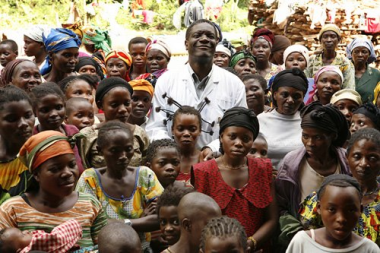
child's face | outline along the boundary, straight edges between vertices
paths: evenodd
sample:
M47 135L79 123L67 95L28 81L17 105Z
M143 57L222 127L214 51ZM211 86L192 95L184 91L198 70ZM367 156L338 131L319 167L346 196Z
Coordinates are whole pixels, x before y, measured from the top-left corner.
M173 136L174 134L175 142L182 148L191 149L195 148L197 140L197 139L201 133L200 123L198 118L196 115L188 114L178 114L174 121L172 129Z
M91 126L94 124L94 112L92 105L88 102L82 101L78 101L78 102L71 105L74 108L72 108L70 113L66 116L65 123L70 124L75 126L80 130L86 127Z
M152 98L150 94L147 92L138 90L133 92L132 99L132 110L131 115L135 118L144 118L147 114L152 105L151 102Z
M257 158L267 158L268 147L267 143L264 139L260 138L256 138L256 139L253 143L252 147L248 155L247 155L248 157Z
M65 111L64 102L61 98L54 94L50 94L41 98L36 107L35 112L41 126L42 130L59 130L65 116Z
M163 234L164 238L168 243L169 245L173 245L179 240L180 236L180 228L177 210L177 206L161 206L160 210L159 211L159 218L161 233Z
M179 173L180 169L180 155L178 151L173 147L162 147L157 150L156 154L152 160L150 167L154 172L163 187L165 188L173 183L177 177Z
M247 251L241 246L240 242L239 237L235 235L236 236L230 236L226 238L210 237L207 238L205 244L205 251L201 250L200 252L205 253L244 253Z
M25 231L21 232L22 231L16 228L7 228L6 230L1 237L1 238L3 242L7 247L12 248L16 251L24 248L28 246L30 243L32 239L32 235L29 231Z
M361 202L358 191L353 187L340 187L328 185L321 197L320 201L317 206L318 213L320 214L326 231L326 236L332 243L336 244L349 243L351 238L353 228L355 227L361 214L361 208L360 204Z
M16 59L17 55L11 48L11 46L7 44L1 44L0 47L0 64L4 67L10 62Z
M353 175L357 180L367 182L375 182L378 175L380 171L380 147L372 141L364 139L355 142L351 148L347 158L350 169Z
M87 99L92 105L94 101L93 93L92 95L93 90L90 84L83 80L77 80L70 84L65 93L66 99L69 99L75 97L81 97Z

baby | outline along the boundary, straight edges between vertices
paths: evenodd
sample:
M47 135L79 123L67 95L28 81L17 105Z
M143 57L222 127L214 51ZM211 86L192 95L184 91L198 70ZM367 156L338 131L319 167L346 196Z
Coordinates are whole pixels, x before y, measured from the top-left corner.
M64 253L70 250L82 236L82 226L75 220L69 220L54 228L51 233L47 233L41 230L37 230L32 232L26 231L21 231L16 228L7 228L0 231L0 252L5 253L24 253L29 252L32 250L39 250L54 253Z

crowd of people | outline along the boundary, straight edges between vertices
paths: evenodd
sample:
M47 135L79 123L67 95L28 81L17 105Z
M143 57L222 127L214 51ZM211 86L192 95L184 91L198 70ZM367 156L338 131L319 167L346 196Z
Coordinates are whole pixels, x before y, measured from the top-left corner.
M170 47L161 39L135 37L130 40L125 51L113 49L108 32L95 27L80 27L76 25L54 28L36 25L24 32L24 51L32 60L19 57L17 43L9 38L0 42L0 62L2 66L0 83L0 252L128 252L133 253L290 252L380 252L380 71L369 66L376 58L371 40L356 37L347 47L346 55L336 51L342 37L339 27L331 24L323 26L318 37L322 50L314 55L304 46L291 44L289 39L264 28L255 30L247 47L236 50L215 23L200 18L187 28L184 42L189 55L186 64L175 70L167 69L172 55Z

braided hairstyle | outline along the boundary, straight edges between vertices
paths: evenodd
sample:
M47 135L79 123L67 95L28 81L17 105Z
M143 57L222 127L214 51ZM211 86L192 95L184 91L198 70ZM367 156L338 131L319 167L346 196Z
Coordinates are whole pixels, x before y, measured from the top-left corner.
M224 239L233 236L238 236L239 238L240 246L246 250L248 246L247 243L247 236L243 227L236 219L230 218L226 216L216 218L212 218L203 229L202 232L200 244L200 248L205 251L206 242L208 238L212 237L216 237Z

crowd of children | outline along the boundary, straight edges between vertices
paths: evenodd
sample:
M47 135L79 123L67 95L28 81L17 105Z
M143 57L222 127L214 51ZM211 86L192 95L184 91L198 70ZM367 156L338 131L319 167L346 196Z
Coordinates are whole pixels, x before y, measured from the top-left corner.
M369 65L373 56L373 46L369 40L357 38L348 47L348 57L334 54L341 35L339 28L333 25L326 25L319 35L323 54L310 56L307 48L290 43L284 36L278 37L266 29L255 30L247 50L236 51L213 23L207 20L198 20L187 28L185 43L190 58L181 71L167 70L172 51L162 39L133 38L128 45L128 52L113 49L107 32L94 27L64 29L36 26L24 35L26 54L34 57L33 61L20 58L17 44L12 40L0 41L0 62L2 66L0 81L0 252L99 252L162 253L287 252L380 252L380 72ZM362 80L368 73L371 81L364 88ZM363 61L365 57L365 73L357 72ZM88 53L78 51L82 42Z

